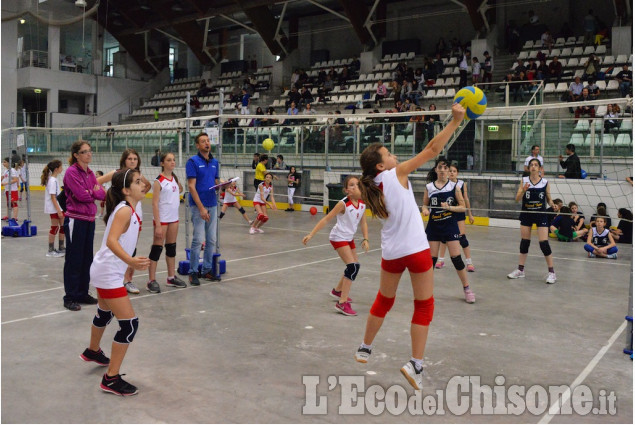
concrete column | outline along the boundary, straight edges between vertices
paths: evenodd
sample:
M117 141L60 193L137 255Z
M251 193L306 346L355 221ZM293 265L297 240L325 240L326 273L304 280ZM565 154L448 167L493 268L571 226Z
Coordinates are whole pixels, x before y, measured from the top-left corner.
M50 113L53 112L59 112L59 90L56 88L50 88L47 92L47 114L50 118Z
M376 48L372 51L362 52L360 56L360 73L365 74L372 72L375 65L380 62L381 58L379 56L380 49Z
M488 50L493 57L493 51L494 51L493 47L488 46L488 39L476 39L471 41L471 58L476 57L482 62L482 60L484 57L483 53ZM467 65L471 67L471 63ZM470 80L470 78L467 79Z
M187 61L188 77L196 76L201 75L201 70L200 63L195 55L189 47L187 49Z
M99 37L101 29L95 20L92 23L92 38L91 42L92 48L92 74L97 75L103 75L104 68L103 55L103 37Z
M613 56L624 54L628 56L633 53L632 34L632 26L623 26L621 27L613 27L611 31L611 52Z
M48 26L48 51L49 63L50 69L55 70L59 70L60 68L60 28L59 26Z
M1 37L2 61L0 62L1 68L2 111L1 120L2 128L9 128L11 124L15 125L17 118L15 114L17 109L17 77L18 73L16 71L18 58L17 45L17 27L18 23L16 19L11 21L3 22L0 27Z

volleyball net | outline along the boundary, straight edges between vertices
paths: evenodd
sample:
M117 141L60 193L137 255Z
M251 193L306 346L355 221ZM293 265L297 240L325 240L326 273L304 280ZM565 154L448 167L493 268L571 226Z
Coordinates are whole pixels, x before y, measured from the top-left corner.
M176 175L185 182L185 162L196 153L195 137L203 132L209 135L213 146L213 153L221 162L221 178L241 177L239 185L249 201L254 194L252 161L254 153L265 153L274 158L269 164L275 175L276 201L286 202L286 171L275 171L276 157L282 155L285 166L295 166L301 176L301 184L294 196L294 203L327 208L344 196L339 186L348 174L360 174L359 155L370 143L383 143L403 161L418 153L451 119L451 110L396 113L369 113L368 109L346 110L342 113L321 113L317 104L317 115L206 115L153 122L130 122L120 125L73 128L11 128L2 131L2 158L11 157L14 150L28 161L30 186L38 186L42 169L51 159L61 159L66 168L72 142L88 140L94 153L90 168L106 172L118 168L123 149L134 148L140 156L142 172L151 179L161 171L151 163L157 152L173 152L177 159ZM497 218L516 218L520 206L515 197L526 158L537 144L544 159L544 176L551 180L551 197L576 202L587 216L593 214L599 202L606 202L609 216L616 217L618 208L632 208L632 187L624 178L633 174L632 117L627 99L605 99L584 103L543 103L536 96L528 106L492 107L478 120L464 122L451 138L442 155L460 169L459 177L467 183L474 216ZM558 179L564 172L559 160L567 145L574 145L587 179ZM434 163L430 162L410 176L417 201L421 206L427 173ZM594 116L586 115L576 118L570 111L581 106L594 106ZM617 104L621 110L620 117L613 119L605 117L608 104ZM274 149L265 152L262 143L266 138L274 141Z

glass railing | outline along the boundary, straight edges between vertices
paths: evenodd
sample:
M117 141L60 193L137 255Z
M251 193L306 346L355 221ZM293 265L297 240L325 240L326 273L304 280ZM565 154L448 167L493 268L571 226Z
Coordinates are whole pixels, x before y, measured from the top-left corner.
M34 50L23 51L18 57L18 68L28 67L32 67L49 68L48 52L44 51Z

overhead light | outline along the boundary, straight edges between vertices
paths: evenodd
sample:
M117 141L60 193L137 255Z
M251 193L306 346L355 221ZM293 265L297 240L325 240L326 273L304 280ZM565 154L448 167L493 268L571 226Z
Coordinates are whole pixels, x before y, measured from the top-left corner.
M19 20L20 24L25 24L26 22L27 21L23 18L22 18Z
M42 92L42 90L38 88L37 88L33 90L35 91L34 92L38 94Z
M183 11L183 9L181 5L177 3L176 2L173 6L172 4L171 10L174 11L179 12Z
M87 4L85 0L76 0L75 2L75 6L79 7L83 7L83 8L87 7Z

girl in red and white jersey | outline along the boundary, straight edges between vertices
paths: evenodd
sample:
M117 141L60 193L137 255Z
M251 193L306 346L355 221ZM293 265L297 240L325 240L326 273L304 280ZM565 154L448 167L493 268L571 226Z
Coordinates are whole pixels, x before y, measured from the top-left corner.
M270 219L267 214L266 207L268 206L275 211L277 208L274 197L274 190L272 185L273 175L270 173L265 173L265 180L259 184L253 199L253 203L257 213L257 216L252 225L249 232L250 234L261 233L265 233L260 227ZM268 203L267 199L270 194L272 199Z
M151 261L144 257L131 257L137 242L141 221L133 207L145 196L146 188L139 172L133 169L124 169L116 172L112 178L112 185L107 195L105 220L107 224L100 250L95 254L90 270L90 284L96 287L98 299L97 315L93 318L89 347L79 356L85 361L91 361L103 366L108 366L107 372L103 375L100 387L103 391L123 396L129 396L138 393L137 388L122 379L119 371L129 345L133 340L138 328L138 321L123 283L123 279L127 266L139 270L146 270ZM100 348L100 342L106 327L114 316L118 320L119 330L115 335L110 360Z
M243 217L247 222L248 224L252 224L244 209L238 202L237 197L245 197L244 193L240 192L235 181L228 185L225 189L224 193L223 204L219 218L221 220L224 216L228 207L234 207L239 210Z
M330 291L331 296L338 299L334 309L345 315L350 316L358 315L351 307L352 300L348 297L351 286L359 271L360 267L354 241L354 236L360 223L363 235L362 246L367 253L369 248L368 233L368 228L365 216L366 205L362 202L358 178L354 176L348 176L344 182L344 193L348 196L338 202L326 216L319 221L311 232L301 240L306 245L311 238L331 220L336 217L337 221L330 233L329 240L346 266L344 273L337 286Z
M160 293L160 287L156 279L156 272L160 256L164 245L166 250L166 260L168 273L166 285L179 288L184 288L188 285L176 276L175 260L176 254L176 242L178 233L180 194L183 188L173 171L176 166L175 155L171 153L163 153L160 158L161 173L153 183L153 217L154 235L153 242L149 256L151 262L149 270L149 280L145 288L152 293Z
M432 159L439 155L453 133L459 126L465 116L465 110L459 103L452 106L453 119L418 155L402 163L381 144L375 143L367 147L360 156L360 162L363 172L360 186L363 199L374 216L383 220L381 235L382 257L379 292L368 316L363 342L354 356L358 362L366 363L371 355L372 344L388 312L393 306L398 285L402 274L407 267L409 272L414 294L414 311L411 324L412 358L401 368L401 372L415 389L422 389L423 359L429 326L433 316L434 307L432 258L423 224L408 175Z

